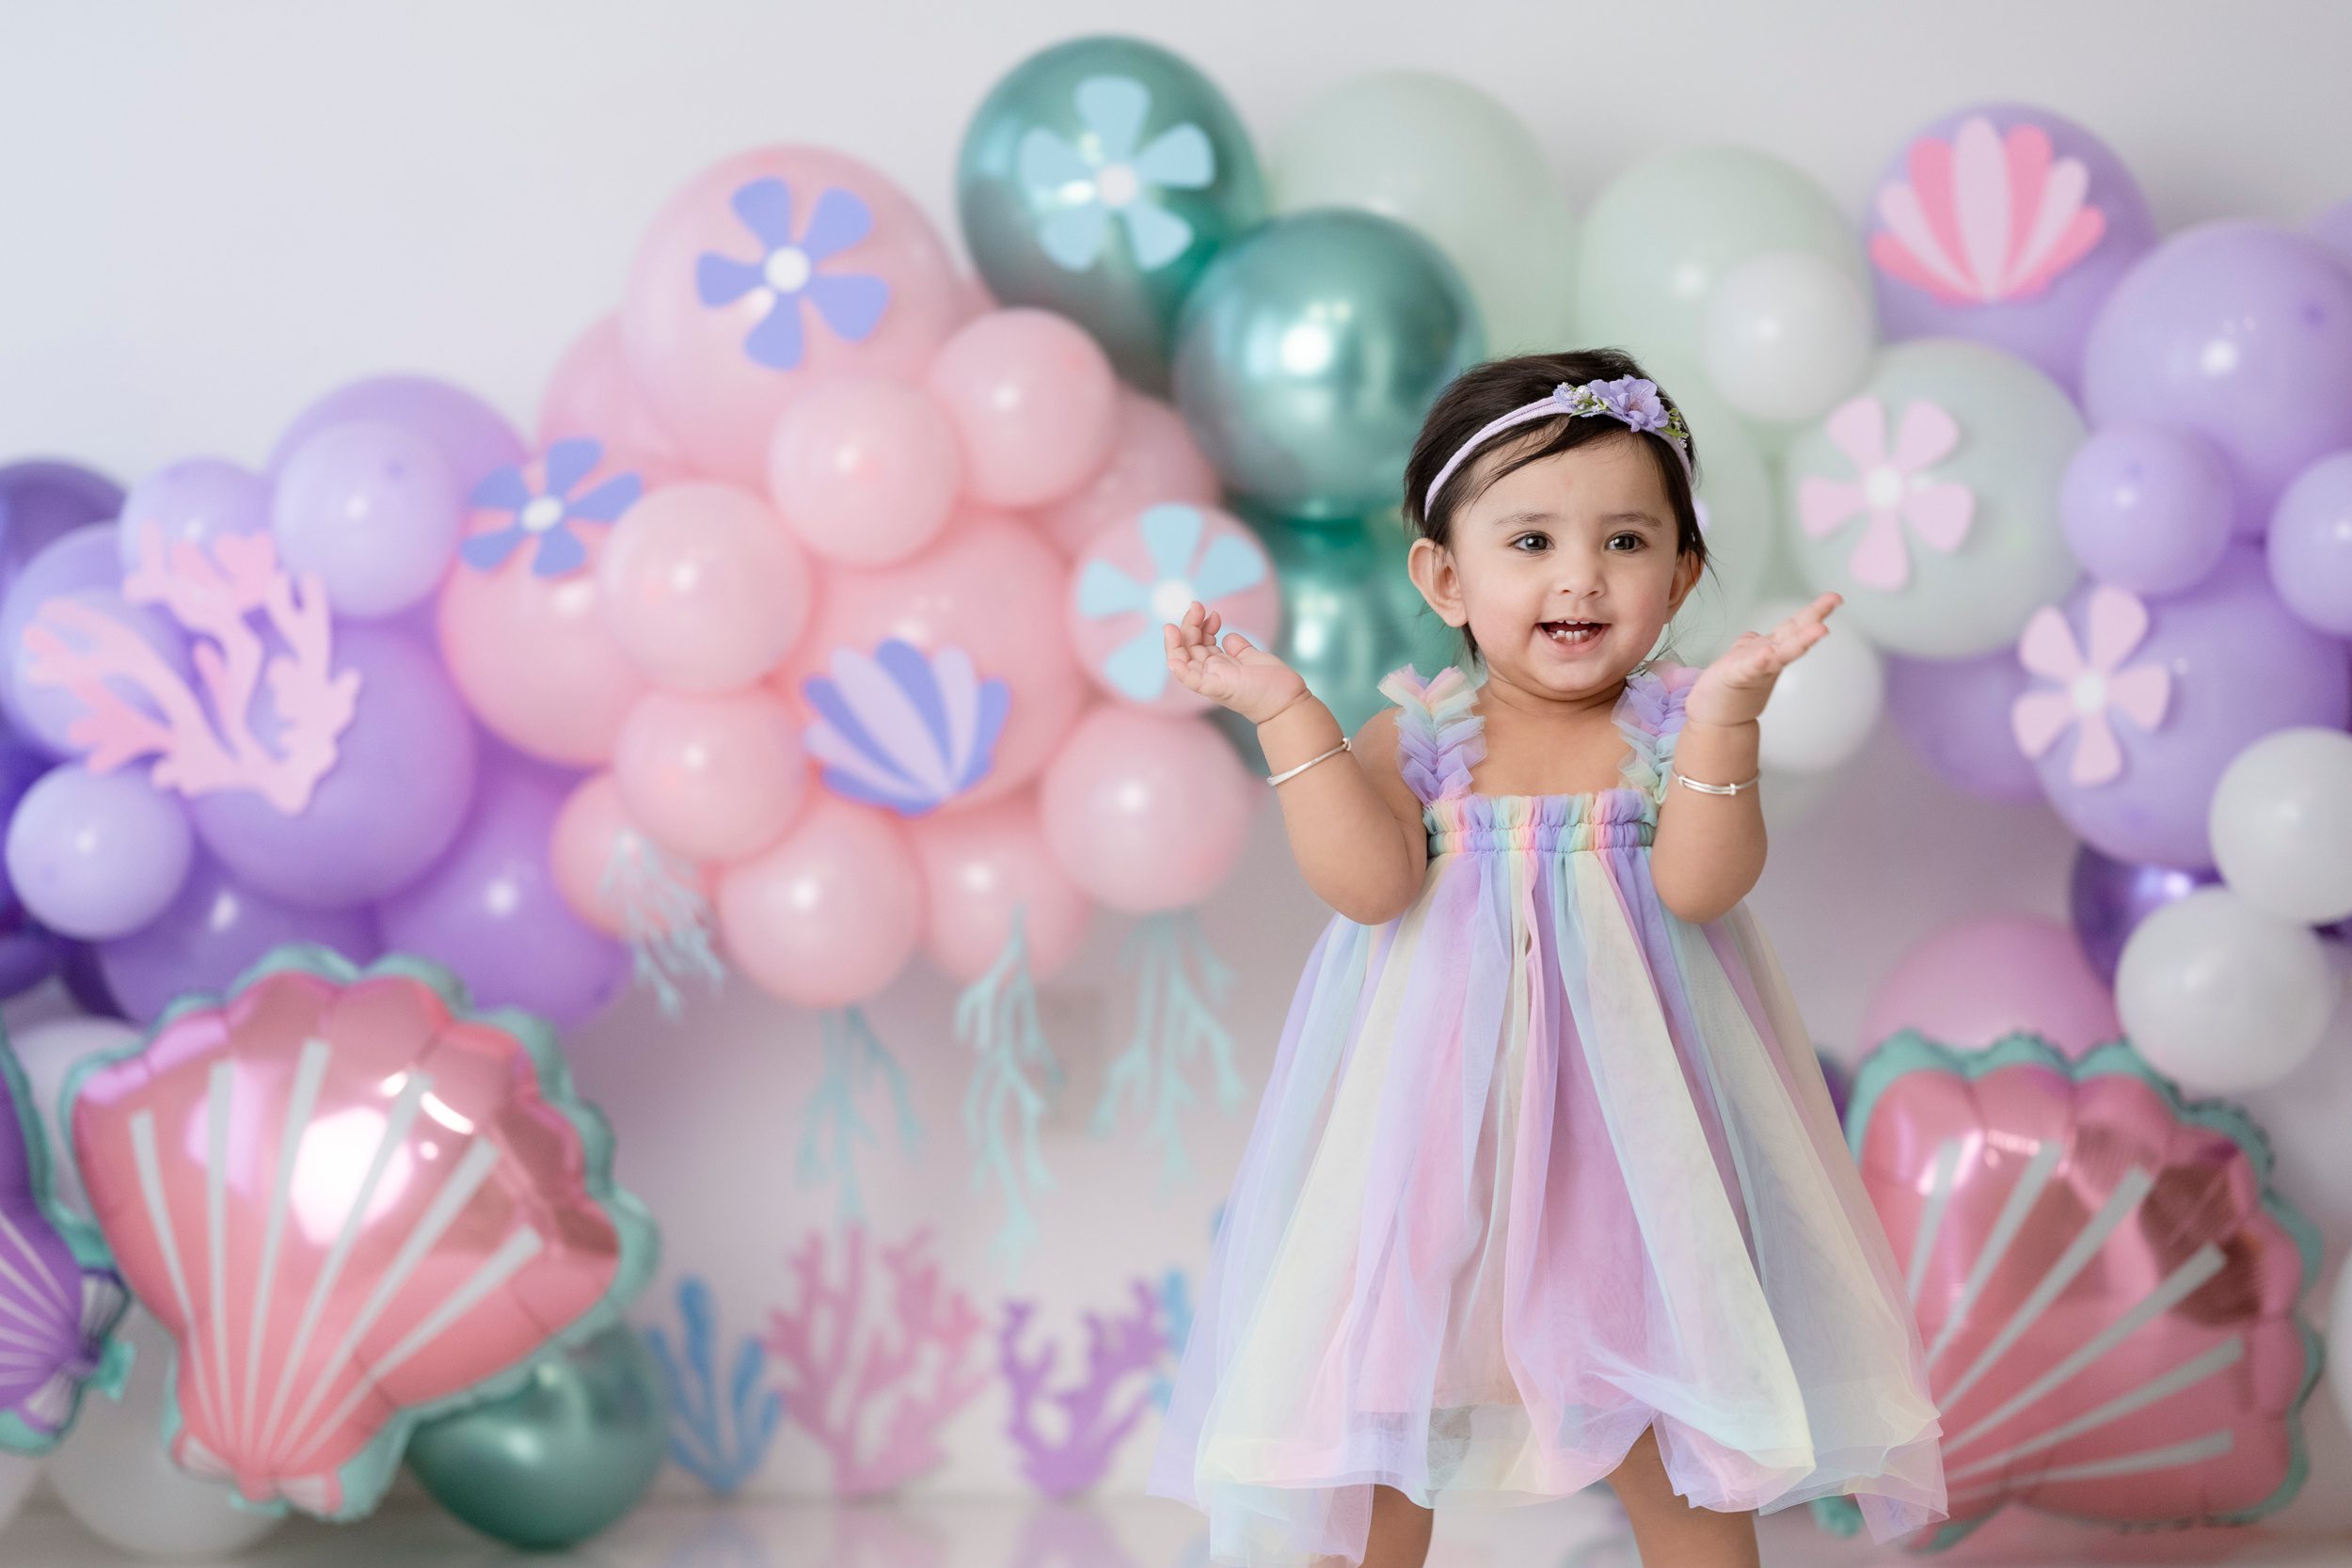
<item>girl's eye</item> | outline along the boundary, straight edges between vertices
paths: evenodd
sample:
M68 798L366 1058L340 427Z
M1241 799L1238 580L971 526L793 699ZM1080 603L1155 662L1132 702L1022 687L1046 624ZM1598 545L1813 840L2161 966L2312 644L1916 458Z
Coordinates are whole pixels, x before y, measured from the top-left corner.
M1549 543L1546 536L1538 532L1528 532L1516 537L1512 542L1515 547L1525 541L1530 540L1535 540L1540 545Z
M1629 532L1625 532L1612 537L1611 541L1613 545L1619 540L1631 540L1637 549L1642 546L1645 542L1639 534Z

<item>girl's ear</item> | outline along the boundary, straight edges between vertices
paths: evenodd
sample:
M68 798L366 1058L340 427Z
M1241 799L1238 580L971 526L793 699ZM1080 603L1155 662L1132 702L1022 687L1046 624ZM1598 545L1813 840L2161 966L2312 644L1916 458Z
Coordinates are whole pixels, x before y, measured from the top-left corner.
M1683 552L1677 559L1673 585L1670 594L1669 616L1677 612L1695 586L1704 566L1703 559L1695 552Z
M1449 626L1459 627L1467 623L1467 610L1461 596L1458 572L1447 548L1425 537L1417 537L1410 546L1407 562L1408 574L1429 606Z

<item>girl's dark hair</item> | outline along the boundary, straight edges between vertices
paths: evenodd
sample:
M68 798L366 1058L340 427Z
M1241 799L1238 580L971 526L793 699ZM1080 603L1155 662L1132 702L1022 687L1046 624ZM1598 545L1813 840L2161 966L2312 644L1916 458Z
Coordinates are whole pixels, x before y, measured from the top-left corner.
M1494 419L1549 395L1557 385L1647 376L1635 360L1619 349L1602 349L1524 355L1477 364L1458 376L1438 396L1427 416L1406 466L1403 514L1413 533L1449 546L1454 516L1491 483L1522 466L1599 440L1634 438L1650 451L1677 521L1677 554L1695 554L1705 568L1708 551L1698 523L1693 486L1700 471L1694 434L1689 448L1691 473L1687 476L1671 444L1660 432L1636 432L1613 418L1562 416L1554 420L1536 420L1501 433L1492 442L1522 441L1522 449L1486 473L1475 456L1462 462L1426 510L1422 503L1430 483L1460 446ZM1477 644L1467 624L1459 629L1469 654L1477 656ZM1677 406L1661 386L1658 397L1670 409Z

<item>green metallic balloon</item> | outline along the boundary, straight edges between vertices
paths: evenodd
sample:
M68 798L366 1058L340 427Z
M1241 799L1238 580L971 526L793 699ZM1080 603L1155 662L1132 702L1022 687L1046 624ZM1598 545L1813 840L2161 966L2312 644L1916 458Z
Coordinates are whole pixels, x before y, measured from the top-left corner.
M420 1425L407 1445L405 1461L431 1495L459 1519L488 1536L525 1549L556 1549L588 1539L627 1514L650 1488L665 1458L667 1417L659 1368L635 1329L617 1325L538 1362L516 1392Z
M1403 468L1427 410L1445 386L1484 354L1484 334L1476 306L1459 272L1433 242L1400 222L1361 210L1335 206L1273 218L1220 253L1187 298L1178 319L1174 349L1174 396L1195 437L1232 490L1275 515L1316 520L1366 515L1401 500Z
M1259 160L1243 123L1216 85L1191 64L1158 45L1127 37L1097 36L1072 40L1031 55L994 87L966 130L956 172L958 208L966 244L988 288L1001 303L1047 308L1079 322L1100 341L1125 378L1154 392L1166 392L1169 334L1183 298L1226 243L1265 217L1268 203Z
M1382 675L1409 662L1426 677L1462 655L1459 634L1434 614L1406 572L1407 536L1395 512L1357 520L1303 526L1246 508L1239 514L1263 540L1280 581L1284 609L1283 631L1273 651L1297 671L1350 735L1389 702L1375 689ZM1267 771L1253 724L1229 709L1217 707L1211 718L1261 777Z

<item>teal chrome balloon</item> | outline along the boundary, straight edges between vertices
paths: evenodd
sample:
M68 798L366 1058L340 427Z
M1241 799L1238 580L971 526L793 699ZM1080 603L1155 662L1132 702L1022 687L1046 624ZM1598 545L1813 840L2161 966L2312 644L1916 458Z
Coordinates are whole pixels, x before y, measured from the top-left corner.
M1124 377L1156 393L1168 388L1168 341L1180 303L1213 258L1231 239L1263 219L1268 204L1259 160L1241 119L1210 79L1177 55L1138 39L1102 35L1073 40L1030 56L997 84L972 119L959 154L956 198L966 244L988 288L1001 303L1051 309L1082 324L1104 346Z
M617 1325L534 1365L517 1392L418 1426L405 1453L406 1465L437 1500L471 1528L515 1546L534 1549L564 1548L596 1534L629 1512L650 1488L665 1458L667 1419L659 1369L635 1329Z
M1194 435L1232 491L1284 516L1325 520L1369 515L1401 499L1403 468L1426 411L1441 388L1483 354L1484 334L1474 302L1457 269L1431 241L1395 220L1356 209L1321 208L1271 219L1220 254L1186 300L1178 319L1174 350L1174 395Z
M1459 634L1431 611L1405 570L1408 538L1395 512L1345 522L1302 526L1246 509L1241 515L1263 539L1280 581L1284 606L1283 631L1273 651L1295 669L1350 735L1389 702L1375 689L1381 676L1409 662L1425 677L1462 655ZM1211 716L1247 763L1263 775L1267 771L1252 723L1220 706Z

